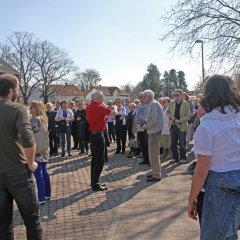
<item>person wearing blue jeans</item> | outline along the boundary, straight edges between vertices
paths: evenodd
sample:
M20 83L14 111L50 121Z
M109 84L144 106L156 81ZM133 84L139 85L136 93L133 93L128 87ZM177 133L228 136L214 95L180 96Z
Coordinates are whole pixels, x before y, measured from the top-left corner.
M71 126L66 126L66 132L61 132L60 134L61 144L62 152L61 156L64 157L65 155L65 145L67 142L67 148L68 156L72 156L71 153Z
M38 191L38 196L39 202L40 204L44 204L46 200L50 200L51 196L51 192L50 179L47 169L47 162L38 161L38 166L35 172L34 173L36 180Z
M172 125L170 130L171 134L171 144L172 158L175 160L186 160L186 132L181 132L178 126L176 125ZM179 149L180 151L178 152L178 145L180 149ZM179 156L179 152L180 152L180 159Z

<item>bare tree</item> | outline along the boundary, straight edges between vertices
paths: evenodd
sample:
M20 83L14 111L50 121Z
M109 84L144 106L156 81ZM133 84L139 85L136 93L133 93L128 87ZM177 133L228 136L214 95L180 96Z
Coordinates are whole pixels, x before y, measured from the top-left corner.
M74 75L76 76L75 81L78 82L78 83L82 89L82 91L86 93L87 92L93 87L91 86L97 85L102 79L99 72L97 70L93 69L87 69L82 72L78 72Z
M76 66L72 60L64 50L62 50L51 43L47 41L39 42L35 50L34 60L36 64L38 69L38 73L37 77L36 77L42 89L42 95L45 103L47 102L50 94L52 93L51 84L57 81L61 81L65 77L72 72L76 70Z
M20 74L20 89L23 99L24 104L27 104L29 98L34 90L38 87L38 83L35 77L37 73L36 67L36 63L34 62L33 57L34 49L36 45L38 40L34 36L34 35L27 32L15 32L8 37L5 43L0 44L0 52L2 59L16 69Z
M162 40L169 39L173 40L174 44L171 50L179 49L181 53L185 54L189 53L192 54L193 47L197 40L202 40L207 47L207 51L205 53L214 67L213 71L224 67L225 71L238 71L240 64L240 0L179 0L165 15L161 17L164 21L164 22L170 26L170 30L162 37Z

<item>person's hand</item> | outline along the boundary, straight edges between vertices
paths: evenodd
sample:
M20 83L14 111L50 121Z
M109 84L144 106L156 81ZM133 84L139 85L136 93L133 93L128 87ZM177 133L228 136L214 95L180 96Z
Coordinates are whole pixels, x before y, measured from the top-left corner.
M188 216L194 220L197 220L198 219L197 206L195 201L193 202L189 202L188 207Z
M125 116L123 115L121 115L120 120L124 120Z
M182 122L180 120L176 119L175 122L176 124L180 124Z
M31 163L33 164L28 164L28 168L29 168L31 172L33 172L37 169L38 165L36 162Z
M147 130L147 127L144 123L143 128L145 130Z

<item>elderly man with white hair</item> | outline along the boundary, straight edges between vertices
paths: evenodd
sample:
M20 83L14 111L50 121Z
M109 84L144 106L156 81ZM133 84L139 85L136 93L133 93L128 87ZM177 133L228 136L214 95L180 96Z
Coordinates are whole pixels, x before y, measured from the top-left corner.
M160 152L160 138L161 132L164 126L164 124L163 111L161 105L154 98L154 92L150 90L145 90L144 93L144 102L149 105L146 123L143 128L146 129L148 134L148 147L149 159L152 170L152 174L147 176L147 181L149 182L160 181L161 179L161 173Z
M108 108L103 105L104 97L101 91L95 91L91 96L92 102L86 107L86 116L89 123L89 129L91 133L90 138L92 154L91 169L91 186L93 191L103 191L108 189L100 183L99 179L104 165L105 155L105 143L104 132L106 129L106 119L111 112L112 114L112 110Z

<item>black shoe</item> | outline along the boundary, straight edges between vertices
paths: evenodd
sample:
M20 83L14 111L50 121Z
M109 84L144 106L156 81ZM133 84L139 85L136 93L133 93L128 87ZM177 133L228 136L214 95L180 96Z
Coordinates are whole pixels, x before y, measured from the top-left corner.
M154 177L153 176L153 174L149 174L151 175L147 175L147 179Z
M63 153L62 152L61 157L65 157L65 153Z
M125 151L122 151L122 154L125 154Z
M99 185L92 187L92 191L103 191L107 190L107 187L106 187L102 185Z
M119 154L120 152L121 151L117 151L113 154Z
M147 180L145 181L150 182L156 182L161 181L161 178L156 178L152 176L152 177L147 178Z
M68 156L71 157L73 155L70 153L68 153Z
M92 154L92 153L87 156L89 157L94 156Z
M72 150L77 150L77 147L73 147Z
M144 161L143 161L139 163L141 165L146 164L150 164L148 162Z
M57 156L58 154L58 152L54 153L54 156Z

